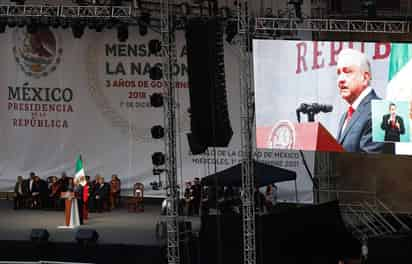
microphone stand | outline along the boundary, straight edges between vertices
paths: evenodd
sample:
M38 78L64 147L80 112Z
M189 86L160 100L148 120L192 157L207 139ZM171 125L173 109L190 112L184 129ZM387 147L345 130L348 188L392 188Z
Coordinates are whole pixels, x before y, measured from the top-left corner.
M319 187L317 179L313 176L310 170L306 160L304 154L302 150L299 150L300 155L304 166L307 173L312 183L314 189L313 190L313 194L315 202L315 203L319 202ZM307 113L308 115L308 122L314 122L315 120L315 112L313 111L311 111ZM298 123L302 123L300 121L300 112L301 111L297 110L297 119Z

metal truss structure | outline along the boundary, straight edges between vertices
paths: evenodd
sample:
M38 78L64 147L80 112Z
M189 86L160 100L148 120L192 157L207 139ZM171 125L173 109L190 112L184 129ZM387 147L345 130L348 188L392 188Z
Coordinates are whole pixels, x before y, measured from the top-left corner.
M365 241L372 237L376 237L388 235L401 232L410 232L410 227L405 223L382 202L378 198L372 203L365 201L354 204L341 206L342 216L347 227L359 241Z
M242 179L242 213L243 235L243 264L256 264L256 238L255 205L254 201L255 179L253 166L254 149L253 142L254 98L252 76L251 43L252 35L267 34L271 32L282 31L344 32L406 33L410 32L410 24L406 21L331 19L311 19L260 17L252 18L248 10L248 0L241 0L238 6L237 24L240 37L240 65L241 115ZM177 177L176 146L176 101L174 77L172 73L172 66L177 62L175 36L175 25L178 18L185 15L180 6L175 4L173 0L159 0L159 3L151 3L149 7L144 9L158 16L160 23L160 29L162 45L162 54L165 54L163 64L163 79L167 83L164 93L165 102L164 107L165 129L166 133L165 142L165 150L166 162L165 167L167 188L169 204L166 215L167 233L167 258L169 264L179 264L181 260L180 256L178 214L178 201L179 197ZM141 9L130 6L75 6L53 5L0 5L0 23L4 23L8 19L38 18L72 20L78 19L87 21L111 19L135 25L137 17L141 14ZM370 229L371 224L379 223L387 231L394 231L368 206L369 213L367 216L368 232L377 233L376 229ZM359 223L366 224L365 216L363 213L357 222L351 222L353 226L361 236L368 236L365 231L360 231ZM196 14L203 15L201 7Z
M255 18L255 33L265 33L269 31L288 31L292 30L301 31L328 32L363 32L386 33L408 33L410 30L410 24L406 21L376 20L363 20L341 19L308 19L286 18Z
M168 190L168 197L170 205L167 209L166 219L167 227L167 258L169 264L179 264L180 262L178 212L179 193L178 192L176 150L176 108L175 83L172 68L177 62L175 35L174 24L174 16L170 8L175 0L161 0L161 38L162 50L164 55L162 68L164 81L167 84L164 91L164 98L166 102L164 106L165 132L166 130L165 144L166 166L166 183Z
M135 16L135 9L129 6L74 6L52 5L0 5L0 17L44 17L77 18L123 18L127 18Z
M254 200L255 184L253 154L254 153L252 135L254 113L253 109L254 105L254 96L252 86L251 41L251 35L248 8L248 0L243 0L238 7L238 31L240 35L240 80L241 106L241 137L242 161L241 166L242 170L241 174L242 178L242 212L243 234L243 264L256 264L256 238L255 205Z

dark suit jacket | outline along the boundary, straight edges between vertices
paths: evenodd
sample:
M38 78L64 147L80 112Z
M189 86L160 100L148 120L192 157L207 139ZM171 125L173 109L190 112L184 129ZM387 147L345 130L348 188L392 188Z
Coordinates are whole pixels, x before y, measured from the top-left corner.
M351 152L369 152L380 153L383 151L384 143L380 142L372 142L372 123L371 104L371 100L376 99L380 99L373 90L361 101L361 102L354 113L343 131L342 130L343 125L346 118L346 113L342 116L339 124L338 135L338 141L343 147L346 151Z
M384 140L386 141L390 141L399 142L400 140L400 135L405 133L405 129L404 124L402 117L401 117L397 115L395 117L395 122L399 123L399 128L395 127L393 127L389 121L390 119L390 114L386 114L388 115L384 115L382 120L381 127L385 132L385 136Z
M108 199L109 195L110 186L106 183L105 183L102 185L97 184L95 191L94 196L98 195L100 198L101 199Z

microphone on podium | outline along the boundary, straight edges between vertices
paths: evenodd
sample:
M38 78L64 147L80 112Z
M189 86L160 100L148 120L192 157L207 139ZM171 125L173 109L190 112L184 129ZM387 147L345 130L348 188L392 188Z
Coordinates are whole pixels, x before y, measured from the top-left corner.
M300 114L303 113L308 115L308 121L310 122L314 122L315 120L314 118L316 113L317 114L321 112L325 113L332 112L333 110L333 105L314 103L309 104L307 103L302 103L296 110L296 111L298 122L300 122Z

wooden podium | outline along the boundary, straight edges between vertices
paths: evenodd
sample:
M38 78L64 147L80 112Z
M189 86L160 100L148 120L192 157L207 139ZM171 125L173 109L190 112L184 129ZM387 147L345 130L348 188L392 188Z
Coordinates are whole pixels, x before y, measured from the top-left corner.
M61 194L61 198L64 199L65 199L65 225L68 226L70 225L71 209L72 203L72 199L76 198L75 197L74 192L73 192L67 191L69 192L62 192Z
M293 144L288 149L314 151L337 152L344 152L343 148L322 124L318 122L309 122L307 123L292 123L294 132ZM274 135L276 128L272 127L257 127L256 132L256 144L257 148L269 148L267 149L275 148L271 143L276 139Z

